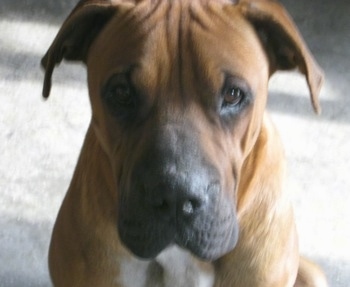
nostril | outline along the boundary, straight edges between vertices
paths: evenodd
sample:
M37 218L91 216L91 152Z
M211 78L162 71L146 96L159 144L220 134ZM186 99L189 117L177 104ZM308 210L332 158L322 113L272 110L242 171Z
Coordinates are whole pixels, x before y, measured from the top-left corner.
M201 208L201 204L199 200L195 199L188 199L183 202L180 208L183 215L187 216L191 216L192 215Z
M182 210L183 214L189 216L193 214L194 213L194 209L193 202L189 200L188 200L183 203Z
M169 201L165 199L158 198L158 199L153 201L151 205L152 209L157 213L162 215L163 216L166 214L174 214L174 216L176 212L185 216L189 217L196 213L197 210L200 209L201 205L199 200L195 199L189 199L182 201L180 201L177 205L176 202ZM176 206L178 206L178 208L176 211Z
M153 203L153 208L156 210L163 212L168 211L170 208L169 203L165 200L159 200Z

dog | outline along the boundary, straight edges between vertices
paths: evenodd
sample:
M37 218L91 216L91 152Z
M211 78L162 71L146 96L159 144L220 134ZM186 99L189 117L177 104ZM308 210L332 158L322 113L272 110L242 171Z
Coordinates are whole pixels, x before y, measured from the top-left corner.
M271 75L280 70L298 69L306 78L314 110L320 112L318 97L323 80L323 72L314 59L289 15L278 2L266 0L85 0L79 2L64 23L42 61L45 72L43 96L49 97L54 68L63 60L83 62L86 66L89 95L92 109L92 117L72 180L59 212L53 231L49 253L49 269L54 286L105 286L134 287L143 286L288 287L327 287L326 278L318 266L299 255L297 234L291 204L282 189L284 173L284 153L278 134L265 109L268 92L268 82Z

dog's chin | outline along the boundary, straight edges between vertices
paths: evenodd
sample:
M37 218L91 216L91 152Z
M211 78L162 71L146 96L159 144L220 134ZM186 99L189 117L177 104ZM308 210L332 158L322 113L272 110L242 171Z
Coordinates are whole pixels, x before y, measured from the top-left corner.
M192 255L201 260L211 262L216 260L220 258L230 252L234 249L236 245L238 240L238 235L237 237L236 235L231 238L227 239L229 241L225 244L219 243L220 244L211 243L208 247L208 245L204 246L200 246L195 243L191 242L186 242L184 245L181 241L177 245L183 249L189 251Z
M173 245L173 243L169 242L168 244L164 243L159 243L159 245L154 245L152 246L143 244L142 241L134 242L131 240L126 241L128 242L123 242L126 248L135 256L140 259L147 260L151 260L155 258L160 254L164 251L163 250L167 249L168 247Z
M128 250L136 257L143 260L151 260L156 259L160 255L166 250L171 247L179 247L184 250L189 252L193 256L202 261L206 261L211 262L216 260L220 258L228 253L234 249L235 245L234 245L227 249L215 248L209 251L207 250L202 250L199 248L190 249L175 243L171 243L163 248L159 248L145 249L140 246L127 246Z
M225 238L217 238L217 240L210 241L201 240L197 238L194 240L190 240L176 234L164 233L160 241L159 236L156 240L139 236L121 236L121 240L127 249L136 257L145 260L151 260L157 257L165 250L172 246L177 246L187 251L197 258L203 261L214 261L225 255L234 249L238 240L238 230L233 228Z

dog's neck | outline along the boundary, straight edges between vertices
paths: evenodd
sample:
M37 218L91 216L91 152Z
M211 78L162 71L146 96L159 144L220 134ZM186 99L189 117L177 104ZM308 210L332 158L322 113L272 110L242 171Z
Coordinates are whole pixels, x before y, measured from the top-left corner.
M196 259L187 252L177 247L170 247L162 252L155 260L149 261L145 261L139 260L133 257L128 260L123 260L120 267L121 276L117 279L119 283L126 287L155 287L159 286L170 287L182 287L186 286L191 287L211 287L214 283L214 270L211 264L202 262Z

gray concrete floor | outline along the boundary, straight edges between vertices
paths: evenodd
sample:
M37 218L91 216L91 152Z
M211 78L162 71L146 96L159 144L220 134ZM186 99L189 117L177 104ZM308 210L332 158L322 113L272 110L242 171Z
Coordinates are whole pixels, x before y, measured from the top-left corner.
M1 0L0 7L0 209L0 287L50 286L47 268L47 251L52 225L70 179L89 120L90 112L86 91L84 67L77 65L63 65L55 72L54 83L51 98L45 103L41 98L41 92L43 75L39 67L39 61L58 30L59 25L74 5L74 0ZM312 113L305 81L299 74L285 73L274 76L271 81L271 93L268 106L284 140L288 164L288 179L286 187L291 191L296 214L302 252L315 260L325 268L331 287L350 287L350 98L348 91L350 80L350 6L347 0L303 1L284 0L283 2L293 16L315 56L325 70L327 79L321 95L323 114L318 117Z

